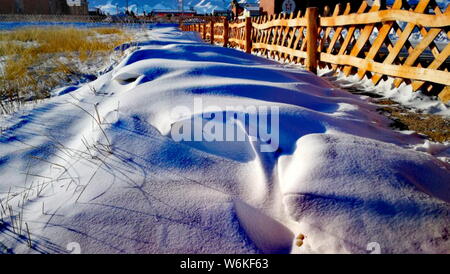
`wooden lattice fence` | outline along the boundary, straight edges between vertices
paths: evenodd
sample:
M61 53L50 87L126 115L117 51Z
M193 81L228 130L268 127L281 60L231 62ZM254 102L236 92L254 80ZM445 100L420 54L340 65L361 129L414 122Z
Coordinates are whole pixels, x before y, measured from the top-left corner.
M346 75L355 75L360 79L366 77L376 84L390 76L394 79L393 84L396 88L403 82L411 85L414 91L421 90L432 95L436 94L445 102L450 101L450 46L448 42L450 37L450 8L441 9L434 0L421 0L413 7L403 0L396 0L390 8L382 9L377 5L370 6L364 1L353 14L350 4L344 6L336 5L333 10L326 8L319 17L317 8L308 8L305 14L300 13L287 15L283 14L250 18L229 22L225 19L211 21L202 25L183 25L182 29L188 31L201 31L203 39L226 46L237 47L247 52L292 62L304 64L308 70L316 72L317 67L326 67L340 71Z

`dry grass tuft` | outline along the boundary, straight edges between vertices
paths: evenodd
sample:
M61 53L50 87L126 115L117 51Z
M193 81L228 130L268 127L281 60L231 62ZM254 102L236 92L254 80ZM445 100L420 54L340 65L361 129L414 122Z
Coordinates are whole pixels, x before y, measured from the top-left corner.
M124 34L123 30L116 28L108 27L106 27L102 28L96 28L92 30L98 33L104 35L110 34L114 34L123 35Z
M393 122L391 126L398 129L403 130L412 130L427 136L427 138L433 141L439 142L443 142L450 141L450 120L446 118L439 115L427 114L421 113L417 113L409 111L397 106L386 106L378 109L383 113L390 118Z
M24 28L12 31L6 31L0 32L0 62L3 62L3 70L0 63L0 101L11 101L26 97L31 98L40 98L48 96L50 90L54 88L65 74L72 74L81 73L71 66L74 60L84 61L109 52L119 45L131 40L121 29L113 28L103 28L81 29L73 28L53 27L51 28ZM65 62L61 61L61 57L64 57ZM102 37L98 35L108 36Z

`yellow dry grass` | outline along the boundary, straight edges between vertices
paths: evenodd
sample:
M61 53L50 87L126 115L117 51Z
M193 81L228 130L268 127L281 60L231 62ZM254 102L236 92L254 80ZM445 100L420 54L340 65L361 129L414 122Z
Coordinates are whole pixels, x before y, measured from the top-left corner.
M10 99L21 97L25 93L34 92L33 96L41 97L46 96L46 92L41 89L45 88L48 92L56 83L54 77L47 77L51 72L74 73L74 69L70 67L71 60L78 59L82 61L92 58L101 53L106 53L113 50L117 46L130 40L123 30L115 28L102 28L82 29L72 28L54 27L52 28L24 28L11 31L6 31L0 32L0 57L7 56L6 61L0 74L0 100L6 96ZM62 63L59 59L62 55L68 62ZM98 35L108 35L99 39ZM40 68L44 61L47 65Z
M98 33L104 35L109 34L119 34L119 35L123 34L123 30L116 28L106 27L102 27L104 28L96 28L92 30Z

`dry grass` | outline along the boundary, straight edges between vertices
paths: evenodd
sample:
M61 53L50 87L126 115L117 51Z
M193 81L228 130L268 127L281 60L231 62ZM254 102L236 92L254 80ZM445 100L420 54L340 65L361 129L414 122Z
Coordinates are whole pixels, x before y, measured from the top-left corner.
M113 28L81 29L71 28L26 28L22 29L0 33L0 41L7 42L0 46L0 53L7 55L25 53L32 56L45 53L68 52L82 52L87 53L95 51L99 51L110 50L125 40L127 40L123 31L119 29ZM97 39L87 39L94 38L96 34L116 34L117 38L110 41L105 41ZM28 42L34 42L38 44L36 47L23 45ZM18 44L16 42L23 42Z
M371 101L379 106L378 111L382 114L389 118L392 122L390 126L395 129L404 130L411 130L423 135L429 140L437 142L445 142L450 141L450 119L440 115L421 113L419 111L415 112L412 110L399 104L392 100L384 98L379 95L356 88L343 88L352 93L360 95L365 95L371 97Z
M98 28L92 29L96 32L100 34L106 35L109 34L119 34L119 35L123 34L123 30L116 28L111 28L105 27L103 28Z
M443 142L450 141L450 120L439 115L428 114L412 112L398 106L393 105L389 107L386 103L385 106L379 109L382 113L389 117L393 122L391 126L403 130L412 130L427 136L427 138L433 141L439 142Z
M16 100L24 97L39 98L46 97L51 89L58 83L65 74L76 73L76 69L71 67L72 60L79 60L84 61L97 56L101 53L107 53L113 50L117 46L130 40L123 30L115 28L104 28L82 29L55 27L53 28L25 28L12 31L6 31L0 32L0 57L7 56L2 70L0 70L0 100ZM60 57L64 57L65 62L60 61ZM108 37L99 37L99 35L108 35Z

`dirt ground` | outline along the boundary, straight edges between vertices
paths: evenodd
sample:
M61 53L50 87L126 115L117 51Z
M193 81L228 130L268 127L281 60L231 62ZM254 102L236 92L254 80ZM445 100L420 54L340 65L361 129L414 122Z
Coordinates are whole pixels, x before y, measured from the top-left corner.
M350 89L349 91L356 94L371 96L371 101L379 106L378 111L387 117L392 121L391 126L393 129L406 130L411 130L426 136L427 139L437 142L443 142L450 141L450 119L439 115L421 113L417 111L413 111L389 99L381 98L375 94L364 93L360 91Z

